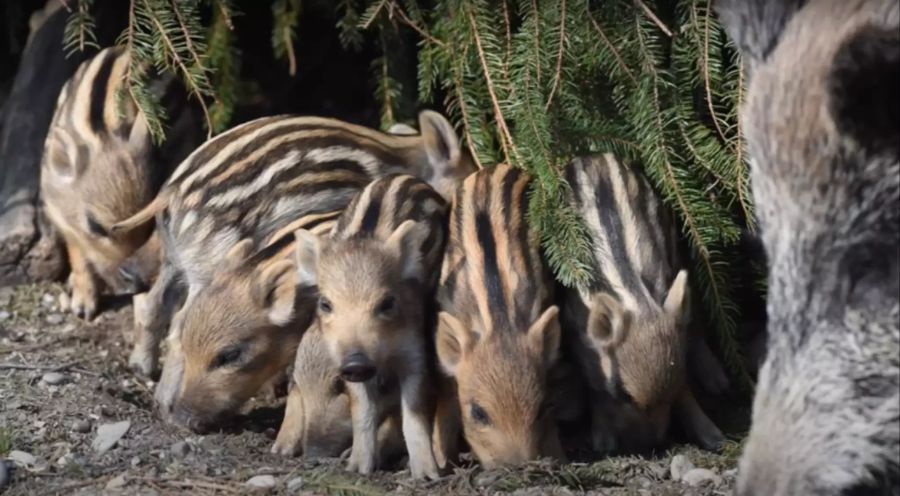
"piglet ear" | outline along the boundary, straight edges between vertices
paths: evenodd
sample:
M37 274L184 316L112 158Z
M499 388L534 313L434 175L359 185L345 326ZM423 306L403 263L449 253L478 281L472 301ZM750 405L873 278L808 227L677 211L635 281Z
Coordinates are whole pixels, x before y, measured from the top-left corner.
M438 323L436 337L436 346L439 363L446 374L452 377L456 376L459 364L463 358L472 348L477 340L475 334L456 318L447 312L440 312L438 316Z
M688 274L686 270L680 270L668 291L663 307L666 312L673 317L680 323L684 324L688 321L690 312L690 290L688 284Z
M260 270L253 288L253 295L257 304L265 310L270 322L277 326L283 326L290 322L294 314L294 307L296 294L297 276L294 262L290 260L282 260Z
M406 220L395 229L386 242L387 248L400 257L401 275L402 279L415 279L421 281L425 280L424 269L422 261L422 247L428 237L429 231L425 225L411 220Z
M560 334L560 326L558 318L559 310L557 306L553 305L543 312L543 313L529 328L527 334L528 345L534 354L542 358L546 367L554 364L559 354Z
M73 183L83 174L87 164L84 160L78 160L78 153L71 157L67 152L67 144L71 138L68 133L60 129L54 129L51 135L46 142L44 154L45 168L49 169L57 180L64 184L69 184Z
M587 334L594 346L600 351L609 352L620 346L625 339L630 325L632 316L614 297L605 293L598 293L592 300L587 326Z
M419 123L426 153L431 166L438 175L445 175L448 171L456 168L460 161L461 153L459 140L453 127L443 115L426 109L419 114Z
M305 229L295 231L296 244L295 247L295 260L297 271L298 285L305 286L317 286L317 268L320 249L320 241L319 237L310 231Z
M241 240L230 249L226 254L224 258L224 267L228 270L233 270L238 268L243 265L248 257L252 254L254 246L252 240L248 238Z
M129 133L128 141L129 150L134 157L142 157L147 155L152 149L152 140L147 121L144 116L140 111L136 111L133 123Z

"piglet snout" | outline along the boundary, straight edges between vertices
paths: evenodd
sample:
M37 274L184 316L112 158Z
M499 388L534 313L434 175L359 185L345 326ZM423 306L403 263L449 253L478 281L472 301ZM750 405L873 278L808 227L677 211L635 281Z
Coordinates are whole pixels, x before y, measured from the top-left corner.
M364 382L374 377L376 370L374 363L364 354L357 352L346 356L343 360L340 367L340 374L342 379L351 382Z

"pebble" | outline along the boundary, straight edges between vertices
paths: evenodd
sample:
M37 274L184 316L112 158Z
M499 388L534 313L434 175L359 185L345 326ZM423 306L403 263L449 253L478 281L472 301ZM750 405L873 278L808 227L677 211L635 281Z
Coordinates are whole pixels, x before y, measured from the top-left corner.
M187 456L191 451L191 446L187 442L183 441L178 441L171 446L170 451L175 457L181 458Z
M274 475L260 475L250 478L245 484L253 490L263 490L267 491L274 488L276 485L276 481Z
M7 458L17 464L23 467L27 467L35 465L37 462L37 458L33 455L29 453L22 451L17 450L13 450L8 453Z
M489 472L483 472L477 476L474 481L476 487L484 487L492 485L500 479L500 474L496 472L491 471Z
M141 463L142 459L138 456L136 456L131 459L131 463L130 461L132 467L138 467Z
M684 474L681 480L686 484L694 487L710 483L714 485L719 485L722 481L721 477L711 470L702 468L695 468Z
M733 468L723 471L722 475L726 477L732 478L736 477L737 473L737 468Z
M47 308L51 308L56 304L57 300L54 296L49 293L46 293L42 295L42 302L43 306Z
M290 493L301 489L305 482L303 477L296 477L287 482L287 489Z
M125 474L121 474L109 480L105 486L105 490L113 490L121 488L125 486L126 484Z
M0 311L0 322L7 320L11 315L8 311Z
M98 427L96 436L92 444L93 449L100 455L110 450L126 433L131 425L130 421L122 421L114 423L102 425Z
M48 372L43 375L41 380L45 383L49 385L58 385L62 384L67 381L67 377L63 374L58 372Z
M5 487L9 480L9 470L8 470L5 462L0 458L0 492Z
M673 456L670 466L670 473L672 481L681 481L686 473L687 473L696 467L692 463L685 455L680 454Z
M72 431L80 433L89 433L91 430L91 422L87 420L79 420L74 422L72 426Z
M61 324L64 320L64 316L58 313L54 313L47 316L45 320L48 324L53 325L57 325Z

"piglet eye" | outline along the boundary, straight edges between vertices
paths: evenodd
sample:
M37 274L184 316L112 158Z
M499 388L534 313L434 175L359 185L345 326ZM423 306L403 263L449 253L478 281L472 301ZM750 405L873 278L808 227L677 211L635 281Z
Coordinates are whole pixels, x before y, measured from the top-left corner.
M473 421L479 424L484 425L489 425L491 421L486 411L478 404L473 402L470 406L470 415Z
M318 309L321 314L329 314L332 312L333 308L331 303L328 299L324 297L320 297L318 303Z
M231 346L223 349L216 357L211 368L218 368L234 364L241 358L243 351L242 347L238 346Z
M335 377L330 390L332 396L338 396L345 392L345 384L343 380L339 377Z
M384 316L392 316L396 309L396 299L392 296L387 296L377 305L376 311L379 315Z
M108 232L92 215L88 214L86 217L87 226L89 231L93 234L97 236L104 237L108 236Z

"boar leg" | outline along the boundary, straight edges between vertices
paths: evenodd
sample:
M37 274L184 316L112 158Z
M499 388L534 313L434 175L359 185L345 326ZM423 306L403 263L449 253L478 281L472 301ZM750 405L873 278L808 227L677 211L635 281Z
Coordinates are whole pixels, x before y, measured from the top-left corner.
M701 338L696 338L689 352L690 356L690 361L693 374L707 393L716 395L725 393L730 386L728 377L724 370L722 365L710 349L705 340Z
M67 248L71 271L69 282L71 289L71 297L69 301L70 310L74 314L87 320L91 320L96 315L98 299L97 277L93 274L89 263L81 249L76 243L67 243Z
M135 340L133 349L129 359L129 365L136 371L150 377L158 368L160 342L164 338L169 326L179 290L179 285L175 268L170 263L165 263L162 268L157 279L148 293L133 297L134 311Z
M613 417L609 409L609 399L594 391L591 400L591 434L592 448L596 453L607 454L614 452L617 447L617 443L613 421Z
M439 386L439 392L436 406L433 430L433 451L437 465L441 470L445 470L451 465L458 465L459 443L461 435L461 423L458 400L455 385L452 379L444 377L438 378Z
M724 436L718 428L705 413L697 401L689 387L685 387L678 399L675 406L686 433L690 438L695 439L702 448L712 451L717 451L721 448L725 440Z
M433 479L439 478L437 467L432 449L431 436L431 424L429 416L429 405L426 386L427 379L424 373L412 373L404 377L401 383L402 429L409 456L409 465L413 479L420 479L426 477Z
M545 432L541 441L541 457L549 457L562 462L566 462L566 456L560 440L557 423L553 422L552 426Z
M371 380L363 383L347 383L351 398L351 410L353 429L353 439L351 453L348 462L347 469L364 475L372 473L378 464L377 439L378 415L376 402L375 380Z
M302 397L296 383L292 380L290 390L288 395L284 417L275 442L271 449L271 453L289 456L294 456L300 453L302 444L302 438L304 417L303 413Z

